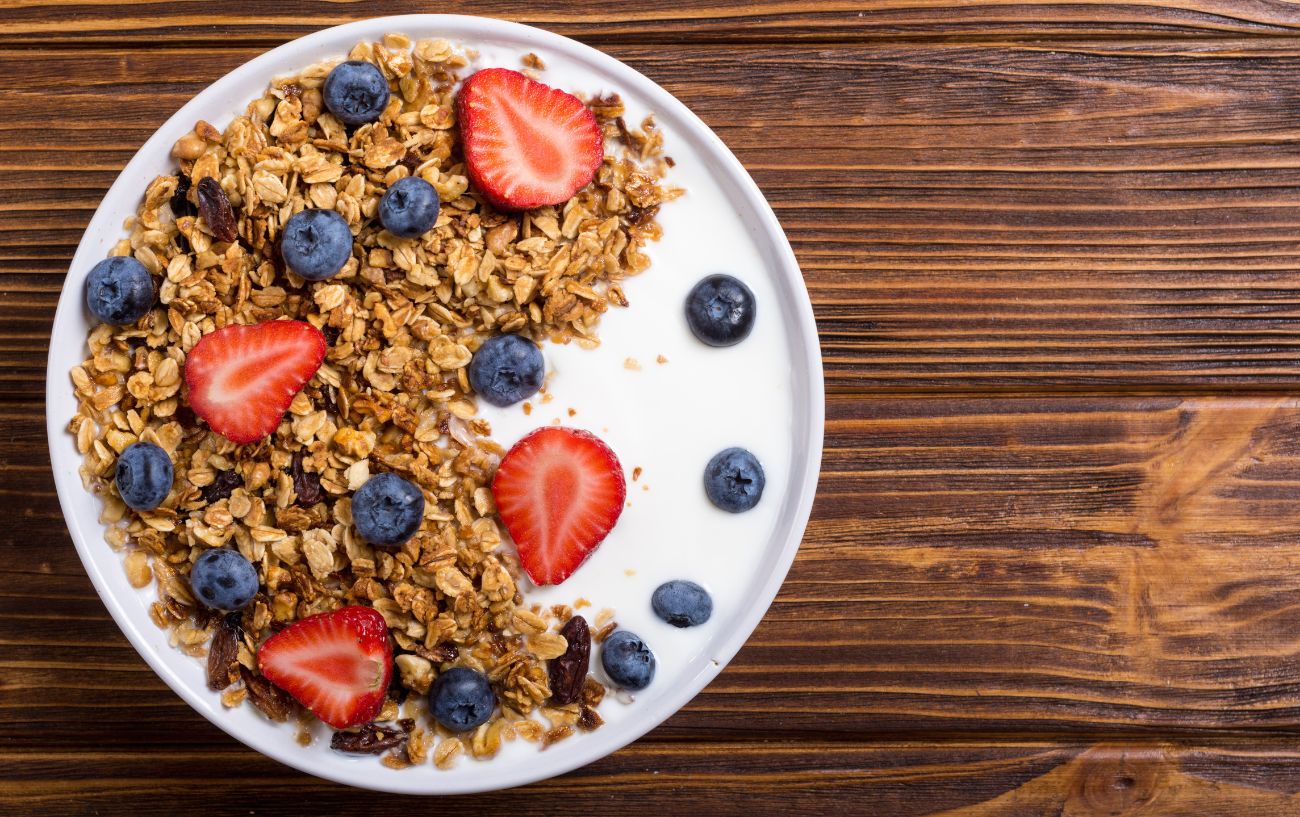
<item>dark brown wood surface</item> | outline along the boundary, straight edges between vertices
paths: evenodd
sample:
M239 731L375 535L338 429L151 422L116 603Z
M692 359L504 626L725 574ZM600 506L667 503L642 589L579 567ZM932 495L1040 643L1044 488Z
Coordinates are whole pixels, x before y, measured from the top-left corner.
M533 3L122 2L0 1L0 688L0 814L588 814L716 814L959 815L963 817L1300 814L1300 385L1300 5L1283 2L774 2ZM735 662L685 709L635 745L575 773L516 791L436 802L372 795L324 783L259 757L202 720L162 684L122 638L86 578L62 523L50 478L43 423L44 358L53 311L71 253L105 189L151 131L201 88L265 49L331 23L409 11L463 11L533 23L600 47L661 83L702 116L738 154L774 205L804 269L821 331L828 392L825 468L807 540L775 605Z

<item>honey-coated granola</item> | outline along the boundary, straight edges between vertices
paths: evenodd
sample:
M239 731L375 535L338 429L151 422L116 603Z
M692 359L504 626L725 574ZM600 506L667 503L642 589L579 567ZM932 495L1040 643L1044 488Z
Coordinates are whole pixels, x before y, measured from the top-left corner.
M503 545L489 485L502 451L477 413L465 369L478 345L494 333L517 332L539 340L596 345L596 323L609 306L627 305L620 281L647 268L644 244L659 237L656 210L676 193L663 187L662 137L648 118L638 130L625 127L618 97L588 100L606 134L607 154L594 182L562 206L504 215L486 206L469 186L458 146L453 89L471 56L443 41L390 36L354 47L348 59L370 60L390 79L391 101L379 121L349 131L322 106L321 86L333 63L319 64L273 84L222 132L202 120L173 147L180 171L154 179L112 255L132 255L155 275L160 304L133 327L96 326L88 337L90 357L71 372L80 408L68 425L83 456L83 484L102 498L107 543L122 552L132 586L158 585L150 616L187 655L207 656L209 684L229 707L248 699L271 719L308 718L300 707L257 672L256 648L277 629L306 616L352 604L371 605L384 615L396 644L395 678L379 724L335 735L335 748L386 754L385 766L451 765L459 754L488 758L515 737L547 744L601 723L595 710L606 690L592 678L554 705L547 662L564 656L569 645L559 631L574 612L525 604L514 552ZM251 324L281 318L304 320L323 330L330 345L324 365L294 400L275 434L242 447L197 423L182 394L185 357L203 335L228 324ZM374 473L394 471L418 484L426 496L425 522L417 536L395 551L376 550L359 539L351 524L350 495ZM275 248L279 231L289 216L307 207L331 208L345 217L354 233L354 257L329 281L306 282L284 267ZM419 704L437 673L454 665L476 668L489 676L502 704L492 719L468 734L453 735L425 716ZM233 545L258 568L262 588L248 609L226 616L208 611L193 598L186 575L200 552ZM119 498L111 478L118 454L135 441L156 442L172 456L177 476L168 500L151 512L130 511ZM382 230L375 215L380 197L397 180L414 173L434 185L444 205L434 229L417 239L399 239ZM605 610L595 623L598 639L613 626Z

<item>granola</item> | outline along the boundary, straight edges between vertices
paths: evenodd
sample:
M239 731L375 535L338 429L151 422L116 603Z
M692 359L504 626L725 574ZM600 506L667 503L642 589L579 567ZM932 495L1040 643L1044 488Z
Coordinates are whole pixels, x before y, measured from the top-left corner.
M153 180L111 255L132 255L154 275L160 303L131 327L97 326L88 334L89 357L70 372L80 407L68 426L84 459L80 474L86 488L102 498L106 543L122 552L131 585L158 587L148 614L181 651L207 660L209 686L232 708L248 700L273 721L304 715L296 703L257 672L256 647L278 629L307 616L357 603L380 611L395 641L395 676L378 725L334 736L343 751L386 752L385 765L449 767L459 754L491 758L505 739L551 743L602 722L594 710L606 691L594 678L566 678L562 705L552 699L550 662L576 654L562 633L573 611L529 606L521 593L516 555L503 545L489 485L503 451L477 412L466 369L473 353L490 334L512 331L542 341L595 346L601 314L628 303L620 282L648 268L644 245L661 237L656 210L678 193L660 183L669 164L652 119L629 129L617 95L588 100L606 135L606 155L594 181L565 204L513 214L497 213L471 188L459 149L453 90L472 55L444 41L390 36L354 47L348 59L370 61L389 79L392 97L379 121L350 130L323 107L321 85L334 63L323 63L276 81L222 131L202 120L172 148L179 170ZM329 344L325 363L295 398L273 436L242 447L199 425L186 403L181 377L187 354L204 335L224 326L285 318L306 321L323 331ZM379 472L395 472L419 485L426 499L422 530L397 551L377 550L359 539L351 523L350 494ZM299 278L280 259L276 240L289 216L308 207L331 209L346 218L354 237L354 254L336 277L318 283ZM420 702L436 675L455 665L485 672L501 702L492 719L468 734L453 735L424 715ZM234 547L258 568L260 591L244 612L226 617L195 602L187 578L190 566L206 548ZM118 495L111 477L119 454L136 441L154 442L172 455L176 476L169 498L153 511L131 511ZM394 238L374 218L382 192L406 175L419 175L435 187L443 205L434 229L417 239ZM532 71L544 70L536 55L523 58ZM613 627L597 618L597 642Z

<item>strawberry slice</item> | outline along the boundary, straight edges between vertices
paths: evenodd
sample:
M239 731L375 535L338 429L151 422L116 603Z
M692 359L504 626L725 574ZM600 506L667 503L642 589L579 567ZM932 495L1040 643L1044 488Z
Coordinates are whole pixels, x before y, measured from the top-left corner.
M500 463L492 488L500 517L516 544L522 565L534 582L540 585L557 584L567 579L607 536L622 512L627 492L621 466L613 451L597 437L583 430L551 426L536 429L513 446Z
M295 396L320 367L327 349L325 336L316 328L302 321L280 320L254 325L230 325L204 336L188 354L184 369L189 405L211 428L235 443L248 444L273 433Z
M350 606L331 612L314 615L295 622L263 643L257 653L258 665L263 675L306 707L322 721L339 730L372 721L381 710L392 675L392 653L385 621L379 612L370 607Z
M486 200L500 211L516 211L563 203L592 181L604 158L603 135L593 113L575 96L530 79L515 70L492 68L477 71L465 81L457 97L457 114L469 177Z

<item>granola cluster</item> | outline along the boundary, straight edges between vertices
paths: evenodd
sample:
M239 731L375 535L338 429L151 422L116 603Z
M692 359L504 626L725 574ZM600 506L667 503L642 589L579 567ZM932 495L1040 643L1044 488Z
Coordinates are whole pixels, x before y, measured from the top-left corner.
M662 137L648 118L638 130L625 126L618 97L589 100L612 146L594 182L564 205L515 214L496 213L470 189L458 145L452 90L471 56L443 41L390 36L354 47L348 59L370 60L389 78L393 96L380 121L349 131L323 107L320 88L333 62L275 82L222 132L202 120L172 149L180 171L154 180L112 255L132 255L155 275L160 305L133 327L97 326L88 337L90 357L71 372L80 408L68 425L83 456L83 484L102 498L107 544L122 551L132 586L158 585L150 615L181 651L208 658L209 684L229 707L248 699L273 720L307 716L257 672L256 647L279 628L301 618L354 603L372 606L385 617L396 643L395 679L379 724L335 735L336 749L381 753L390 767L430 761L445 768L461 753L488 758L515 736L547 744L601 724L595 710L606 690L591 677L563 706L552 702L547 662L564 656L569 645L559 631L576 611L526 605L519 589L517 559L502 541L489 485L502 451L477 413L466 370L475 348L492 333L515 332L542 340L595 345L598 319L610 307L627 305L620 282L649 266L642 246L659 237L656 209L677 193L660 185L671 160L661 156ZM331 347L316 377L297 395L275 434L255 444L238 446L198 423L184 400L182 372L187 354L204 334L231 323L250 324L279 318L305 320L323 331ZM397 472L422 488L427 506L422 531L398 550L376 550L358 538L351 523L350 494L381 471ZM276 241L286 219L306 207L331 208L345 217L355 237L353 257L335 278L306 282L283 266ZM422 715L421 701L438 671L465 665L488 674L501 700L498 715L470 734L453 736ZM209 612L192 597L186 575L200 552L234 546L260 571L261 591L245 611L227 616ZM170 497L154 511L132 512L117 495L111 478L118 454L136 441L155 442L172 456L177 475ZM375 219L380 196L395 181L413 173L434 185L444 206L434 229L418 239L395 239ZM611 612L601 610L592 625L597 641L614 628Z

